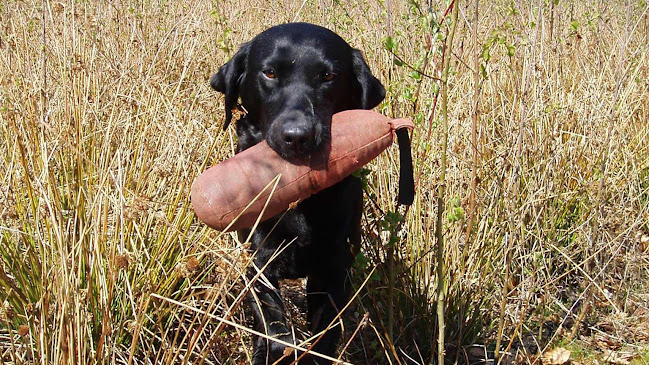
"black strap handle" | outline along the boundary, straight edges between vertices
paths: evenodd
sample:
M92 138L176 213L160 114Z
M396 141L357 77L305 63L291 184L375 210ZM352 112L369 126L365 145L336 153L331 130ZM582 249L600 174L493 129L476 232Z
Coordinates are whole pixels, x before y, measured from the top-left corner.
M411 143L407 128L396 129L396 134L398 141L400 157L400 168L398 202L400 204L410 206L413 202L415 193L413 168L411 150Z

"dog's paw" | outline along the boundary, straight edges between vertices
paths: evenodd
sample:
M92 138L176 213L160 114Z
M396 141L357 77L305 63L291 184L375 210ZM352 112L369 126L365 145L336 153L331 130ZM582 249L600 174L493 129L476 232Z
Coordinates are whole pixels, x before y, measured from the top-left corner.
M300 353L291 347L278 342L262 338L257 338L253 355L253 365L279 364L278 365L290 364L299 357ZM285 334L281 335L272 336L280 341L293 344L295 343L293 336L289 334Z

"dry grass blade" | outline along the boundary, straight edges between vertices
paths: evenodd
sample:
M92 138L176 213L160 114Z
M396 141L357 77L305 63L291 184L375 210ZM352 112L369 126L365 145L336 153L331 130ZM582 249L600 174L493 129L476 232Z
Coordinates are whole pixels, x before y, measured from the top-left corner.
M331 361L337 364L343 364L350 365L352 364L312 351L311 351L298 345L293 344L273 337L246 327L235 322L233 322L221 317L207 313L201 310L176 301L172 299L160 296L156 294L151 294L151 296L158 299L167 301L173 304L190 310L203 315L206 315L223 323L266 339L300 351L307 352L312 355L323 359Z

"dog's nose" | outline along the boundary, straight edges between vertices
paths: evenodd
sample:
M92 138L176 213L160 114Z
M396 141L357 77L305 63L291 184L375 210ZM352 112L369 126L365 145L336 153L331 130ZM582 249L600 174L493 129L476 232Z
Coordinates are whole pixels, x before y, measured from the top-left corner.
M302 126L289 126L291 125L283 127L281 135L282 139L286 144L288 146L299 149L303 148L309 145L309 143L312 138L312 133L310 129Z

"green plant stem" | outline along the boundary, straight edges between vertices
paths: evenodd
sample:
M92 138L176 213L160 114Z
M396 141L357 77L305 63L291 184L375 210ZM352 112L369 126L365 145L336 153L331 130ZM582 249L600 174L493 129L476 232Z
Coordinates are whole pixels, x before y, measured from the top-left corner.
M435 234L437 242L437 253L436 257L437 263L437 318L438 322L437 355L438 364L444 364L445 324L444 312L445 304L445 285L444 238L442 228L442 219L444 212L446 181L447 152L448 136L448 78L450 66L451 55L449 51L452 47L458 16L458 1L454 1L450 6L452 7L452 21L445 44L445 52L444 64L442 72L442 103L441 107L442 121L442 147L440 181L438 186L437 207L437 217Z

